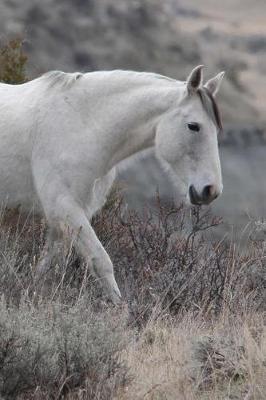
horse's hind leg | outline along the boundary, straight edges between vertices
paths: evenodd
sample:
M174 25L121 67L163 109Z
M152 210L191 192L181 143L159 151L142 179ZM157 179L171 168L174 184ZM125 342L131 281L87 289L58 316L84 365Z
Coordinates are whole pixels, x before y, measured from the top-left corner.
M37 280L44 278L46 274L49 270L54 262L56 263L61 261L63 252L62 251L63 242L62 241L62 236L57 228L49 227L44 247L42 251L38 262L36 268L36 273L35 275Z

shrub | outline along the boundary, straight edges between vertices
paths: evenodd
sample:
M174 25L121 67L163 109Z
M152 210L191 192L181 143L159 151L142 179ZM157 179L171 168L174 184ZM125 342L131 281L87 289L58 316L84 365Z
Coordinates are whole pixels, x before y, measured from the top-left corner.
M257 277L262 274L264 269L263 257L264 251L263 242L250 240L248 252L244 252L234 244L226 241L215 242L210 239L212 229L222 223L220 219L212 216L209 209L196 207L191 210L186 210L182 207L164 206L158 199L158 206L154 211L148 210L142 215L132 212L123 212L121 201L114 209L106 209L95 219L94 224L99 236L111 255L116 269L116 277L123 294L129 305L132 315L132 319L140 323L149 319L154 314L158 315L167 314L175 315L181 311L195 311L218 316L225 308L233 312L250 308L263 309L265 302L265 284L254 286L254 273Z
M27 57L23 50L23 43L22 39L18 37L13 39L9 41L0 48L0 81L11 84L16 84L23 83L27 80L25 68L26 70Z
M85 300L81 300L72 307L67 307L54 303L47 304L43 303L35 307L26 300L22 300L19 307L7 307L3 298L0 304L0 394L6 399L28 398L37 399L46 399L61 398L70 394L79 393L79 399L111 399L120 387L128 381L128 371L124 364L119 361L118 354L124 347L126 343L126 337L121 319L107 311L100 314L93 313Z

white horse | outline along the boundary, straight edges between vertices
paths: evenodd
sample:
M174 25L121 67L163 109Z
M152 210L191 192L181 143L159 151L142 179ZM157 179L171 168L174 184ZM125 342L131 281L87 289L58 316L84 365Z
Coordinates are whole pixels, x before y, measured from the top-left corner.
M221 73L202 86L202 65L194 68L185 83L156 74L117 70L108 72L76 73L50 72L32 81L19 85L0 84L0 200L6 203L8 207L20 207L27 211L37 204L44 213L49 226L47 251L39 262L38 271L46 271L62 239L62 232L66 226L76 235L75 248L85 261L89 263L93 274L100 279L110 299L116 303L121 297L114 275L112 262L96 235L90 223L92 217L103 205L109 190L115 178L115 166L124 159L142 150L155 145L156 153L175 179L184 196L193 204L208 204L222 192L222 182L217 140L217 134L221 127L220 117L214 97L219 88L224 73Z

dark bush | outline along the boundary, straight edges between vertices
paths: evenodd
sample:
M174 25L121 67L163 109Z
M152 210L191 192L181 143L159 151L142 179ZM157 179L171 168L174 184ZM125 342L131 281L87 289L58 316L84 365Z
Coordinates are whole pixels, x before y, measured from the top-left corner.
M214 242L210 240L212 229L222 222L219 218L213 217L209 209L196 207L186 211L183 207L163 206L158 199L158 208L152 211L148 210L141 216L134 212L123 213L122 204L118 202L115 208L105 208L101 214L96 218L94 223L98 234L108 250L116 268L116 277L132 313L133 320L145 321L154 314L158 315L167 314L175 315L181 311L192 310L214 315L218 315L225 307L233 312L238 312L240 308L253 307L261 308L265 299L265 285L254 286L254 271L256 275L265 273L263 258L263 242L249 240L248 252L243 251L236 245L227 241Z

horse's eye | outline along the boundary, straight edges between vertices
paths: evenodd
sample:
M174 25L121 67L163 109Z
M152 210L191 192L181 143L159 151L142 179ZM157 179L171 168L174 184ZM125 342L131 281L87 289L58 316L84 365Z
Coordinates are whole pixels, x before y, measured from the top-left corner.
M200 127L198 123L194 122L190 122L192 123L188 123L188 128L192 131L198 132L200 131Z

